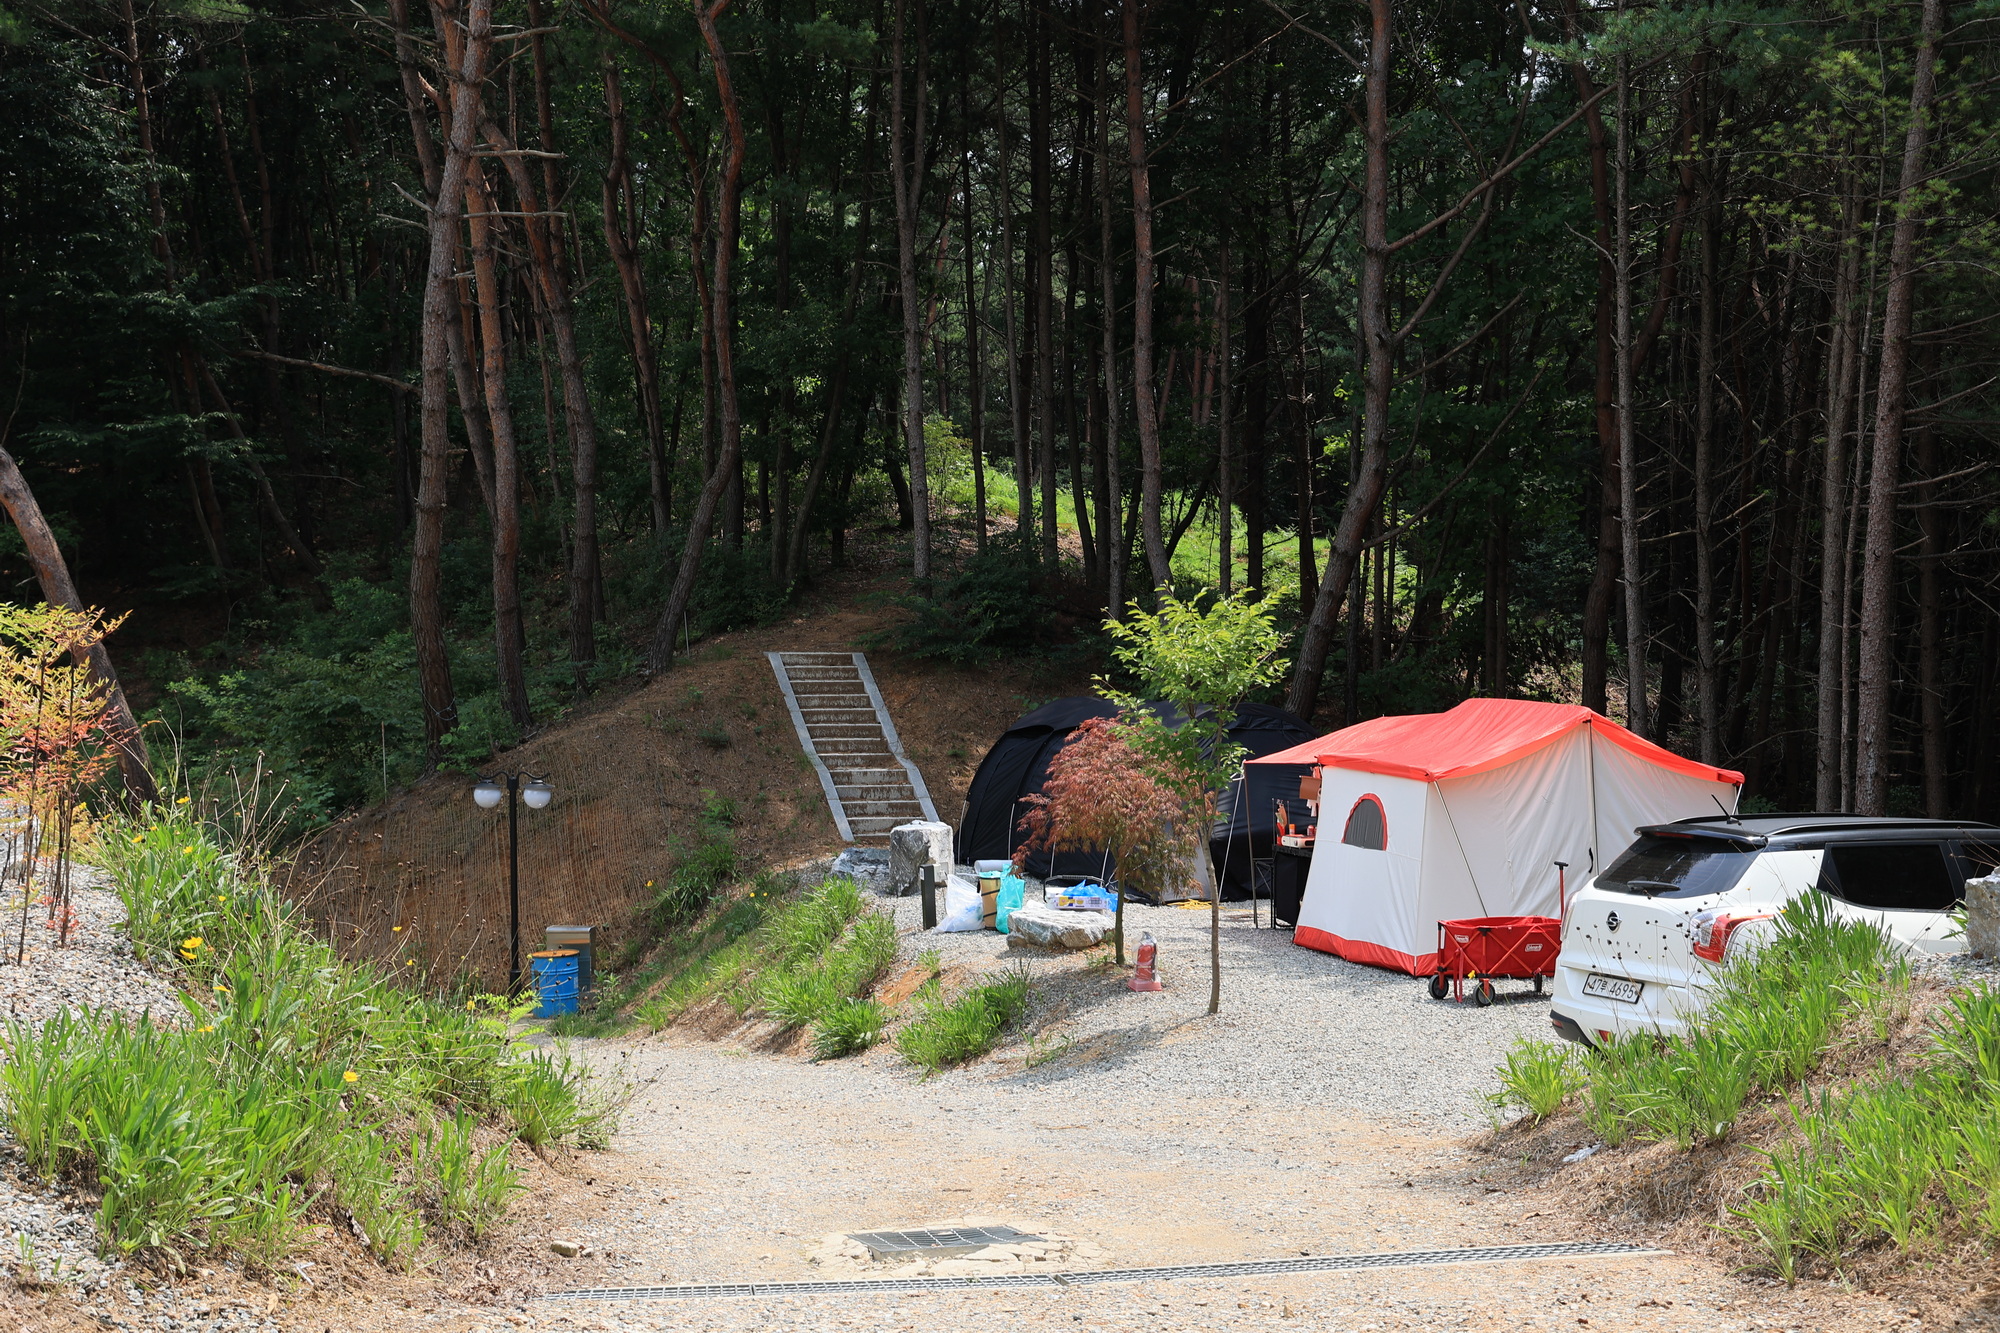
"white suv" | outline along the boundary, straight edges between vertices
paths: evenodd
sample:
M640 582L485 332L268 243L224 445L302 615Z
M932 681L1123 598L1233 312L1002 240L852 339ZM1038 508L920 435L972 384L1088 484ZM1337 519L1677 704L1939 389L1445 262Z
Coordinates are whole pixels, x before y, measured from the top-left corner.
M1561 1036L1587 1044L1636 1031L1679 1033L1701 1006L1717 969L1773 930L1772 920L1791 899L1815 891L1826 895L1841 915L1878 924L1908 950L1941 953L1963 951L1950 912L1962 901L1965 879L1993 873L2000 860L2000 826L1942 821L1811 814L1766 814L1737 817L1712 816L1640 828L1637 841L1572 896L1564 915L1550 1021Z

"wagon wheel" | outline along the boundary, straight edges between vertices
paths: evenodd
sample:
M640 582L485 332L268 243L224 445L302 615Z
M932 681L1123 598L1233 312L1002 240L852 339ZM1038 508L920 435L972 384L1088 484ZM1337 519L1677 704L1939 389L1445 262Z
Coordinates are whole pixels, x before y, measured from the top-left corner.
M1431 977L1428 986L1428 990L1431 998L1440 1001L1446 998L1450 988L1449 980L1442 972Z
M1538 975L1533 980L1533 989L1535 994L1539 995L1544 992L1544 981L1542 977Z
M1474 994L1475 1003L1480 1007L1490 1007L1494 1002L1495 994L1493 983L1489 980L1481 979Z

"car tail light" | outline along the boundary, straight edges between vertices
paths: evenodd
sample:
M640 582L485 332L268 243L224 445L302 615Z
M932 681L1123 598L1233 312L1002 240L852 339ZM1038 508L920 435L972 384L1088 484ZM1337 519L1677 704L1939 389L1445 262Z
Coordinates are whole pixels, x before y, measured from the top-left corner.
M1691 953L1707 961L1719 963L1724 960L1731 937L1737 929L1751 922L1770 919L1771 913L1733 915L1726 912L1702 912L1694 918L1690 935Z

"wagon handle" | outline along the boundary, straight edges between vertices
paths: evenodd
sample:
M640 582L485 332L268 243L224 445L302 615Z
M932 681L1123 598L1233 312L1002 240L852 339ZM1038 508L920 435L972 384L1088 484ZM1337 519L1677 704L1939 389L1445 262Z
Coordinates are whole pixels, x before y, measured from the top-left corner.
M1566 912L1566 872L1567 862L1558 860L1553 862L1554 866L1558 869L1559 883L1559 920Z

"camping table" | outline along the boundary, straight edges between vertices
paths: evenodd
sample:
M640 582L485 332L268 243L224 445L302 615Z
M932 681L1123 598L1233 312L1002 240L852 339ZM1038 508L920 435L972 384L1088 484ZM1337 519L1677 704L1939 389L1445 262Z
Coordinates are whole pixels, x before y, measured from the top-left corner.
M1294 848L1273 842L1274 857L1269 889L1274 929L1280 921L1286 926L1296 926L1312 852L1312 847Z

